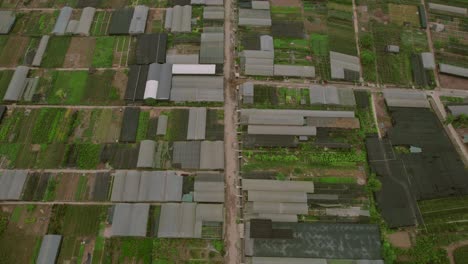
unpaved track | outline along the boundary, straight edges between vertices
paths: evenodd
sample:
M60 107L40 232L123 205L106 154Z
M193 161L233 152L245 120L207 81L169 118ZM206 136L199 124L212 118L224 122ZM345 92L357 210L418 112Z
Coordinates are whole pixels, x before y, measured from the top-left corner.
M230 264L236 264L241 263L241 249L240 231L237 223L238 213L238 197L239 191L236 187L238 182L237 176L238 166L238 155L235 149L237 145L236 138L236 103L237 105L236 86L234 80L234 66L233 62L234 52L234 35L232 31L233 27L233 0L225 0L225 23L224 27L225 43L224 80L225 86L224 94L225 98L224 117L224 123L225 129L224 133L225 151L225 182L226 186L225 197L225 208L226 212L225 219L225 249L226 247L225 263Z
M451 264L457 264L459 263L455 263L455 261L453 253L457 248L464 246L468 246L468 240L464 240L466 241L461 241L451 244L445 248L447 251L448 256L450 263Z

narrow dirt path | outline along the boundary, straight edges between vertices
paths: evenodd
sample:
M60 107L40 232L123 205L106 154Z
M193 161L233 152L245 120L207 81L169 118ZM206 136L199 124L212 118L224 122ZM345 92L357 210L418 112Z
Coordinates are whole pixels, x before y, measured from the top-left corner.
M226 186L225 195L225 249L226 247L225 263L230 264L236 264L241 263L241 246L240 231L237 223L238 213L238 199L239 189L237 189L238 181L237 177L238 165L238 155L234 147L237 146L236 137L236 125L237 121L236 114L236 86L234 80L234 61L233 63L235 37L233 33L233 0L225 0L225 22L224 29L225 43L224 80L225 89L224 92L225 101L224 112L224 123L225 129L224 133L225 151L225 182Z
M468 246L468 240L464 240L466 241L461 241L451 244L445 248L447 250L447 254L450 262L450 264L459 264L455 262L454 256L453 254L456 249L460 247L467 246Z
M431 53L435 56L433 43L432 38L432 34L430 30L430 28L427 24L426 31L426 37L428 42L428 46ZM439 74L436 67L433 71L434 73L436 85L436 88L440 88L439 75ZM421 0L421 5L423 6L424 10L426 10L425 1L423 0ZM426 16L427 18L427 13Z

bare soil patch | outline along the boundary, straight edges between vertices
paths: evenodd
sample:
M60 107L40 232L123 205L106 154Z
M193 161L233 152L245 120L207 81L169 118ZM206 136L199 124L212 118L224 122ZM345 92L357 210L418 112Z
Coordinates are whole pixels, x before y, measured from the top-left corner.
M392 245L398 248L401 248L406 249L411 248L412 244L411 243L410 234L406 231L401 231L391 234L388 235L389 240Z
M123 99L124 95L125 95L126 85L128 81L128 76L122 71L116 71L115 75L114 76L113 83L112 85L117 88L118 91L120 96L120 99Z
M446 88L453 89L468 90L468 79L460 78L457 77L444 74L439 74L439 78L441 87Z
M381 95L376 94L374 97L374 103L376 111L377 119L377 125L379 130L380 130L382 137L386 135L388 128L392 127L391 119L386 110L386 106L385 101L383 96Z
M18 63L23 64L19 61L25 53L25 48L26 50L29 40L29 38L21 36L11 35L1 53L0 58L0 65L6 67L12 67L18 65Z
M79 174L65 174L67 175L62 175L60 182L57 189L56 198L57 200L70 201L74 200L75 198L75 194L79 180L80 176Z
M85 68L90 66L91 64L96 41L95 38L83 37L73 37L71 40L70 45L67 52L64 63L64 68Z

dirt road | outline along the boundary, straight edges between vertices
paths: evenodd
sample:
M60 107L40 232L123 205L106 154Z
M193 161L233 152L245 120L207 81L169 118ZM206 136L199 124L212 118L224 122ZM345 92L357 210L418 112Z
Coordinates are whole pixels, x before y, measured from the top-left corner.
M468 246L468 240L464 240L466 241L461 241L454 243L450 245L445 248L447 251L448 256L450 263L451 264L456 264L455 261L453 253L457 248L464 246Z
M224 27L225 43L224 80L225 84L224 97L225 95L224 119L225 129L224 133L225 151L225 182L226 186L225 197L225 249L226 247L225 263L230 264L236 264L241 263L241 255L240 247L241 243L239 230L237 222L238 214L238 197L239 191L236 186L238 182L237 176L238 166L238 155L234 147L237 145L236 134L236 122L237 124L236 111L237 104L236 87L234 81L234 66L233 61L234 53L233 51L234 47L233 20L233 0L225 0L225 23Z

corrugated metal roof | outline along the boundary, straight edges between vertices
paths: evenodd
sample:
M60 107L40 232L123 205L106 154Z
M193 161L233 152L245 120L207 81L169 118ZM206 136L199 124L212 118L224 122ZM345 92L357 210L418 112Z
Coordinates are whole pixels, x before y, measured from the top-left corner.
M224 202L224 179L223 174L219 173L212 173L200 174L200 173L195 177L194 190L194 201L201 202Z
M327 215L345 217L356 217L363 216L368 217L370 216L369 211L370 210L363 210L359 207L352 207L348 208L326 208L325 210L325 214Z
M439 71L442 73L444 73L457 76L468 78L468 68L465 68L457 66L440 63L439 66Z
M360 72L360 61L358 57L345 54L332 51L330 51L330 59L331 75L333 79L344 79L344 71L345 69L357 72Z
M187 140L203 140L205 139L206 127L206 123L207 109L205 108L190 108L189 111L189 118L187 132Z
M208 169L213 170L220 169L224 169L224 141L202 141L200 149L200 169Z
M239 9L239 25L242 26L271 26L272 23L271 20L270 10L248 9Z
M306 124L309 126L313 126L319 128L336 128L353 129L357 129L361 126L360 125L359 119L355 118L346 118L324 117L307 117L306 120Z
M165 22L164 27L166 30L170 30L172 28L172 24L173 10L172 8L168 8L166 9L165 18Z
M281 202L302 203L306 203L307 201L307 194L304 192L293 192L283 191L279 192L265 191L261 191L249 190L248 193L248 201L257 202Z
M251 191L249 190L261 191L294 192L299 192L314 193L314 186L313 182L297 181L289 181L269 180L247 179L242 179L242 184L243 190Z
M197 54L167 54L166 58L166 62L170 64L198 64L199 62L199 55Z
M213 32L213 33L201 33L200 56L200 63L209 63L222 64L224 61L224 33L218 33Z
M242 95L245 96L254 96L254 84L251 82L247 82L241 85Z
M161 206L161 210L158 229L158 237L161 238L165 237L180 238L189 238L194 237L195 221L195 217L196 203L182 203L178 204L172 203L166 203Z
M52 31L52 34L59 35L64 35L67 28L68 23L71 17L73 9L71 7L65 6L60 11L60 13L57 19L54 27Z
M468 105L450 105L452 106L448 106L449 111L450 109L451 114L455 116L464 115L468 115Z
M133 16L130 23L129 32L131 34L143 34L145 31L147 18L149 10L150 9L146 6L140 5L136 5L134 11Z
M467 8L458 7L446 5L439 4L433 3L429 3L429 9L432 9L441 11L454 13L466 15L468 14L467 9Z
M203 18L209 20L224 20L224 7L222 6L208 6L203 9Z
M172 32L191 32L192 7L189 5L181 6L177 5L173 7L172 12L172 21L171 26L170 28Z
M183 177L178 175L173 171L119 171L115 173L112 190L111 201L128 202L156 202L177 201L181 201L182 193Z
M118 9L114 10L112 14L110 23L108 29L109 27L109 35L119 35L128 34L129 32L130 24L132 20L134 11L134 8L121 8L123 9Z
M155 154L156 142L152 140L141 140L140 145L137 164L137 168L153 168L154 166Z
M172 79L172 86L170 100L175 102L194 101L224 102L224 80L222 76L174 76Z
M292 116L315 117L346 117L351 118L355 117L354 111L337 111L315 110L286 110L280 109L282 110L276 109L241 109L241 117L244 121L249 115L286 115Z
M314 136L318 133L316 127L306 126L295 126L265 125L266 126L258 125L249 125L247 133L253 135L284 135L307 136Z
M173 64L172 67L172 74L197 75L212 75L216 73L216 65L214 64Z
M223 2L223 0L205 0L205 5L210 6L217 5L221 5L225 4Z
M166 115L160 115L158 118L157 130L156 135L165 135L167 130L168 116Z
M27 171L23 170L7 170L9 171L4 171L0 173L0 200L19 200L21 196L24 185L28 175Z
M314 78L315 76L315 67L313 66L309 66L289 65L283 65L275 64L274 67L274 75L277 76L282 76L301 77L305 77Z
M56 263L56 261L58 254L62 237L61 235L45 235L42 240L42 241L39 253L37 259L35 263L38 264L47 264Z
M8 34L12 28L15 22L16 18L16 16L13 11L0 10L0 34Z
M333 86L328 86L312 85L309 89L310 103L313 104L337 105L352 106L356 105L354 94L352 89L344 88L337 88Z
M426 95L423 91L407 89L384 89L384 95L387 105L391 107L408 107L425 108L429 108L430 105L426 97Z
M270 5L269 1L254 1L256 0L252 1L252 9L257 9L270 10Z
M111 236L134 236L145 237L147 228L148 217L150 205L148 204L136 204L120 203L115 205L111 230Z
M83 9L78 25L75 31L75 34L84 35L84 36L88 36L94 17L96 10L95 8L91 7L87 7Z
M68 23L68 24L65 31L66 34L74 34L77 28L79 22L76 20L70 20Z
M50 38L48 35L44 35L41 39L38 47L36 51L35 55L33 59L32 66L37 66L38 68L41 64L45 51L47 47L48 42Z
M4 97L3 100L6 101L19 101L24 91L26 82L26 78L29 72L29 67L23 66L18 66L15 71L10 82Z
M429 52L422 52L421 54L422 62L424 69L428 69L432 70L435 69L435 61L433 53Z

